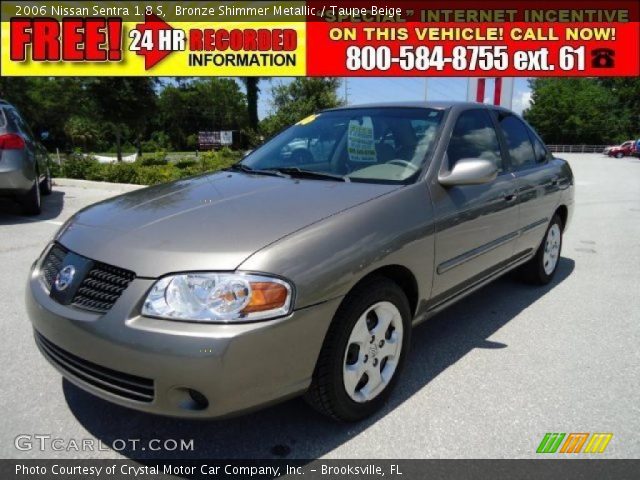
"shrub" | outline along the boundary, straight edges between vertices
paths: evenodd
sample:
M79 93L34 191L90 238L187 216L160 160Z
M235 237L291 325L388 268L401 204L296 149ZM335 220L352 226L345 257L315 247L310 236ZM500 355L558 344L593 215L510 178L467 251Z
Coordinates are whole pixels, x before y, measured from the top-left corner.
M135 164L125 163L117 163L102 165L104 168L104 181L116 183L135 183L137 176L137 167Z
M137 168L135 181L131 182L143 185L152 185L169 182L180 178L180 170L172 165L166 165L164 166L141 166Z
M133 163L115 163L101 164L91 157L86 157L78 153L71 154L55 174L52 167L53 176L64 176L71 178L118 183L130 183L144 185L154 185L225 168L236 162L240 157L239 153L225 148L217 152L213 151L202 153L198 159L191 157L182 158L175 163L167 163L166 152L158 152L144 161L140 161ZM58 166L52 162L51 167Z
M171 143L170 139L166 133L162 131L154 131L151 135L149 140L141 142L141 147L144 152L155 152L155 151L171 149Z
M226 168L237 162L240 157L239 153L234 152L225 147L218 152L212 151L205 152L200 155L199 166L201 167L201 171L214 171Z
M159 151L147 156L143 156L139 161L140 164L144 166L163 165L168 165L167 155L166 151Z
M186 147L190 150L194 150L198 148L199 140L198 134L192 134L187 137L186 142Z
M198 161L194 158L183 158L174 163L176 167L182 170L193 167L198 165Z
M50 173L52 177L59 177L63 176L63 173L62 166L57 163L58 162L53 160L49 162L49 167Z
M79 153L75 152L68 156L67 160L63 163L62 170L63 175L69 178L78 179L85 179L88 173L95 165L99 165L95 159L95 158L89 156L85 156Z

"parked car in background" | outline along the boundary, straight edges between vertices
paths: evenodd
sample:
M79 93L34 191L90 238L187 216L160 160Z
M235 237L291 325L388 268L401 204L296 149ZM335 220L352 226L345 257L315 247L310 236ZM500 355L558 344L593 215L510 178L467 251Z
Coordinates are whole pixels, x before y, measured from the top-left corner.
M157 414L197 418L223 416L260 407L303 393L313 407L336 420L355 421L378 411L390 394L407 359L412 327L516 267L531 283L549 284L560 263L562 238L572 216L575 180L567 161L554 157L533 129L511 110L487 105L448 102L353 106L320 112L283 131L229 169L140 190L84 208L64 224L33 266L28 280L27 309L34 328L35 341L45 358L72 383L111 402Z
M35 137L33 133L16 108L9 103L0 99L0 196L14 198L20 203L25 214L36 215L41 212L41 195L49 195L52 190L52 181L49 168L49 158L46 150Z
M607 146L603 149L602 154L607 155L611 149L616 147L618 145L611 145Z
M630 140L625 142L618 146L614 147L610 149L607 155L612 157L619 158L626 156L632 155L634 151L635 145L635 140Z

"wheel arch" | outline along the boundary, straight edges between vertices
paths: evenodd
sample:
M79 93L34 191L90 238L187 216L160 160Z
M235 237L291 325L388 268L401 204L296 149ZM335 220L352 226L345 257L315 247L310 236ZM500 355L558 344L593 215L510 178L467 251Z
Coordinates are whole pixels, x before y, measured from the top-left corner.
M412 271L404 265L393 264L380 267L370 272L358 281L349 291L346 296L347 296L359 286L375 277L384 277L396 283L406 295L408 300L412 316L416 314L419 301L419 291L417 279Z
M568 209L566 205L559 205L554 214L557 214L560 218L562 222L562 230L564 231L565 228L567 224L568 218L568 213L569 215Z

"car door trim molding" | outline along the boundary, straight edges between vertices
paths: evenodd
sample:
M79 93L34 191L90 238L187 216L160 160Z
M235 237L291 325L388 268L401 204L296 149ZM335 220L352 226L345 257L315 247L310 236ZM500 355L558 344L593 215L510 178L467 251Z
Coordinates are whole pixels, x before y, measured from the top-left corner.
M428 303L426 311L432 313L438 311L477 289L518 265L522 264L531 259L536 252L531 249L529 249L514 255L508 259L502 261L440 294L430 299Z
M521 229L521 233L525 233L540 226L548 223L549 222L549 218L545 217L524 227Z
M466 252L442 263L437 268L437 273L442 274L470 260L488 252L513 240L520 235L520 230L517 230L489 242Z
M442 274L470 260L488 252L513 240L525 233L540 226L548 223L549 219L545 217L522 228L466 252L442 263L437 268L437 273Z

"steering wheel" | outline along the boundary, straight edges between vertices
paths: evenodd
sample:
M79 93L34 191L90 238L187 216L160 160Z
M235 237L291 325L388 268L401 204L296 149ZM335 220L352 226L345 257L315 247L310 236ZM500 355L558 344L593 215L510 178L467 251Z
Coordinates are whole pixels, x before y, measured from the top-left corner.
M298 164L298 165L302 164L313 163L314 158L310 151L305 148L297 148L291 152L291 160L294 164Z
M391 164L403 166L409 168L410 168L415 171L416 171L420 168L416 166L416 165L408 161L400 159L394 159L385 163L390 164Z

